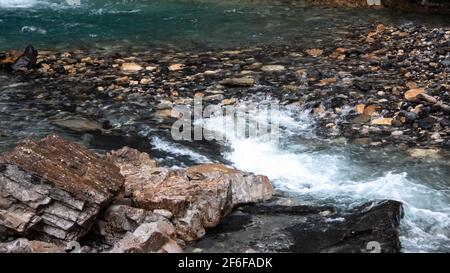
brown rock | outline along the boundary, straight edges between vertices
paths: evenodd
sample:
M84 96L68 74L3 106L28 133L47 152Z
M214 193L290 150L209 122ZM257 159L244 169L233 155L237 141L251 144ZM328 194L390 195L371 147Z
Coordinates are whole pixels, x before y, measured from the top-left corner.
M117 167L84 148L76 144L71 143L53 134L38 141L26 140L21 143L11 151L4 154L0 157L0 214L0 227L4 227L10 232L26 235L32 234L34 238L41 240L71 241L80 239L90 228L96 216L101 208L110 201L123 185L123 179Z
M255 82L254 78L250 77L242 77L240 78L231 78L225 79L219 82L221 84L226 86L237 87L250 87L254 85L255 83Z
M248 203L254 203L267 200L271 198L273 193L273 188L267 176L255 175L237 170L221 164L204 164L187 168L187 175L191 180L202 179L230 179L232 187L232 200L233 206Z
M369 115L369 116L376 112L379 108L379 106L373 105L369 105L365 107L363 113L365 115Z
M434 104L438 102L438 100L432 96L425 93L421 93L416 96L419 100L421 100Z
M159 119L163 119L180 118L182 115L182 113L174 109L161 109L163 110L159 110L155 111L154 116Z
M359 114L363 114L364 113L365 105L363 104L359 104L355 106L355 112Z
M393 119L391 118L377 118L379 119L375 119L371 121L372 126L373 125L386 126L391 126L393 121Z
M152 82L152 80L148 78L142 78L139 82L139 84L143 85L147 85Z
M221 101L221 104L224 105L231 105L236 103L238 101L234 98L229 98L231 99L225 99Z
M383 33L385 29L385 26L382 24L378 24L376 28L376 32L379 33Z
M337 83L336 82L337 79L334 77L330 78L327 78L320 80L319 84L317 85L321 86L325 86L333 83Z
M425 92L425 89L423 88L413 88L415 89L411 89L406 92L405 91L404 97L406 100L411 101L417 101L417 96Z
M130 82L129 77L127 76L122 76L124 77L120 77L116 79L116 84L120 86L125 86L129 84Z
M168 67L169 71L178 71L183 69L184 67L184 65L182 64L173 64Z
M323 50L319 49L310 49L306 50L306 53L311 56L314 57L318 57L322 55L323 54Z
M104 243L112 245L121 239L129 232L134 232L139 225L146 223L165 221L164 217L143 209L131 207L126 205L112 205L106 210L96 222L96 232L102 236L102 240Z
M150 160L147 154L142 154L130 148L125 148L118 151L113 151L107 156L109 160L119 166L122 174L125 178L125 191L131 193L134 200L140 207L149 210L158 210L163 209L169 211L173 214L172 221L180 238L186 241L194 240L203 236L206 228L214 227L219 223L221 218L228 214L234 206L244 203L256 202L268 199L272 196L272 187L267 177L242 172L220 164L207 164L195 166L184 170L172 170L164 168L158 168L154 162Z
M143 69L143 67L138 64L134 63L123 63L121 67L122 70L128 72L135 72L139 71Z
M110 252L113 253L141 253L158 252L164 246L168 243L175 234L175 230L172 224L165 221L158 221L160 222L145 223L141 225L132 233L127 233L124 238L119 241L113 248Z

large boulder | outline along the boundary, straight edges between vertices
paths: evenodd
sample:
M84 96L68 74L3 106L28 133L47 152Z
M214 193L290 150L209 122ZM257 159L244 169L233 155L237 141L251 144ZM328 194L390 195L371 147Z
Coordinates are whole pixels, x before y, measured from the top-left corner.
M331 206L303 205L288 205L292 201L289 197L285 200L273 198L270 202L242 207L223 219L218 226L208 231L206 236L186 249L187 252L197 251L210 252L233 252L237 253L250 252L277 252L316 253L320 252L331 253L350 253L385 252L389 253L401 251L401 244L399 238L399 228L400 220L403 216L402 204L398 201L388 200L369 202L350 209L339 208Z
M288 229L292 234L294 238L294 243L289 250L295 252L322 252L333 253L340 252L349 253L372 252L370 251L389 253L401 252L401 245L398 230L403 213L402 203L397 201L389 200L376 202L369 202L355 208L342 217L343 221L330 222L322 221L316 223L308 227L308 224L298 224Z
M163 209L171 212L173 216L172 222L175 226L178 237L185 241L191 241L202 237L205 233L205 228L210 228L216 226L224 216L230 213L233 207L245 203L251 203L269 199L272 195L273 189L267 177L238 171L226 166L218 164L208 164L196 166L186 169L173 170L165 168L157 167L156 162L150 159L148 155L129 148L123 149L109 153L107 159L115 163L120 169L122 174L125 178L125 192L131 195L133 199L140 208L150 210Z
M50 135L38 141L25 140L11 151L4 154L0 157L0 230L4 229L10 233L40 240L65 242L78 240L88 232L101 208L108 204L121 189L123 185L123 179L117 167L88 150L76 144L67 141L54 135Z

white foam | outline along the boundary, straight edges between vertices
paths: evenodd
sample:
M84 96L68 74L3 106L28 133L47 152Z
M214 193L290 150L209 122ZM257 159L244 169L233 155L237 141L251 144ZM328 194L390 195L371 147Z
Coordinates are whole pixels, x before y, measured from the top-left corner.
M182 156L186 156L188 157L195 162L199 163L203 163L212 162L207 157L182 146L178 144L166 141L158 137L152 137L151 142L153 146L153 148L162 151L175 155Z
M82 4L82 0L0 0L0 8L11 9L16 9L39 8L57 8L55 9L63 8L78 7Z
M32 7L36 5L42 1L34 0L0 0L0 8L28 8Z
M405 251L441 251L450 248L450 199L447 193L430 187L412 179L407 173L398 173L388 170L374 178L364 178L354 179L354 174L366 172L343 155L324 150L314 150L301 143L294 143L288 138L293 135L302 135L308 137L312 137L310 130L314 123L314 119L300 109L284 109L274 115L279 121L283 128L280 132L281 143L276 143L258 138L248 138L234 134L229 128L233 126L233 120L228 117L216 117L203 121L203 126L210 130L226 135L231 151L225 154L226 158L232 162L236 168L268 176L273 182L277 188L321 200L334 200L338 203L345 204L370 200L385 199L391 199L400 201L404 203L405 215L401 225L401 240ZM252 116L253 119L264 119L266 116ZM229 124L228 129L223 129L223 124Z
M34 33L43 34L47 34L47 31L44 29L38 27L32 26L24 26L21 28L21 32L26 33Z

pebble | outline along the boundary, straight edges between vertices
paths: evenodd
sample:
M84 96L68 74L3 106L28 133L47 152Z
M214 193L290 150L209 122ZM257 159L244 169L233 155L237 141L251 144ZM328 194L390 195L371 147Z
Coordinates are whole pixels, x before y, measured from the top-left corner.
M182 64L176 63L178 64L173 64L168 67L169 71L178 71L183 69L184 67L184 65Z
M228 78L220 81L219 83L226 86L239 87L250 87L254 85L255 83L255 79L252 77L250 77L246 76L248 77L232 78Z
M134 63L123 63L121 67L122 70L124 71L131 72L135 72L139 71L143 69L143 67L138 64Z
M285 71L285 67L282 65L265 65L261 67L261 70L265 72L279 72L277 73Z
M323 54L323 50L321 49L310 49L306 50L306 53L310 56L314 57L318 57L322 55Z
M404 98L408 101L416 101L418 100L417 96L425 92L425 89L423 88L413 88L415 89L411 89L406 92L405 91Z
M391 126L393 121L393 119L391 118L377 118L379 119L375 119L371 121L371 124L374 125L387 126Z

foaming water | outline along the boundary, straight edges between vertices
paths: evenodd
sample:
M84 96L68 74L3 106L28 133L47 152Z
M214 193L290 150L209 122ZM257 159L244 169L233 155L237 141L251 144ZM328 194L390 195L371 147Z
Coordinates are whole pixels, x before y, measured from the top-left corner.
M270 178L278 189L298 195L303 198L320 203L326 202L348 207L367 200L388 199L404 202L405 216L401 224L401 240L405 252L442 252L450 250L450 199L448 188L447 174L449 167L445 162L418 162L397 151L362 151L358 148L347 145L336 145L319 139L311 133L315 120L300 109L284 109L273 115L281 121L280 138L276 142L255 137L239 136L233 130L235 123L234 119L229 117L213 117L202 122L206 129L228 135L226 145L230 146L230 151L224 154L225 158L232 162L236 168L266 175ZM254 112L253 118L262 121L266 115L256 117Z
M40 2L36 0L0 0L0 8L29 8L34 6L38 4Z
M53 9L53 10L66 8L71 7L79 7L82 0L0 0L0 8L19 11L22 10L31 9L31 8L35 11L41 9Z
M155 136L151 140L151 144L153 145L154 149L165 152L171 154L168 156L177 157L187 157L192 161L198 163L206 163L211 161L209 158L201 154L190 149L179 144L167 141Z

